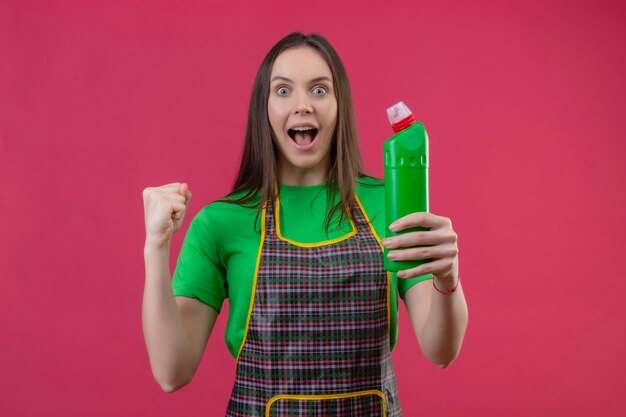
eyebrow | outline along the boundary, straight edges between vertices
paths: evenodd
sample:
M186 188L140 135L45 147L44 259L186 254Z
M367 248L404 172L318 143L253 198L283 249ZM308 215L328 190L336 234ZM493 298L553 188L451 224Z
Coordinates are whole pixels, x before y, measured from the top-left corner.
M318 77L311 80L310 82L313 83L321 81L327 81L332 83L332 79L326 76L321 76L323 77ZM274 82L276 80L282 80L288 82L293 82L294 81L286 77L280 76L276 76L271 79L271 82Z

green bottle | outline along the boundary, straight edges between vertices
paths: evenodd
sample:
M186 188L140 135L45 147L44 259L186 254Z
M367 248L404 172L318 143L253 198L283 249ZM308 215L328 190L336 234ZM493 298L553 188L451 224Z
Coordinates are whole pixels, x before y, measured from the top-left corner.
M388 227L394 221L406 215L416 212L425 212L429 211L428 186L428 138L424 126L418 122L410 110L402 101L387 109L387 113L391 126L395 133L393 137L384 142L383 148L384 154L385 210L385 238L409 232L428 230L427 228L419 227L404 230L398 233L391 232ZM389 250L384 249L384 265L386 270L394 272L415 267L430 261L430 259L414 261L392 261L387 258Z

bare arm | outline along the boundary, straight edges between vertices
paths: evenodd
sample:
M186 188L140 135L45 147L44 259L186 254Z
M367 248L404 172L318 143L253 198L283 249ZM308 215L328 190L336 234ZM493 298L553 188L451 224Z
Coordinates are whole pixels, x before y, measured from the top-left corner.
M144 253L146 272L142 310L142 321L144 336L154 377L165 392L172 392L189 383L195 373L218 314L216 310L197 300L190 298L173 296L168 262L169 250L145 247Z
M415 285L408 290L404 297L406 307L421 350L430 362L441 368L447 367L457 356L461 347L468 321L468 309L460 282L456 291L448 295L442 294L434 290L431 280L426 280Z
M144 249L144 256L146 273L142 309L142 326L153 375L164 391L173 392L190 382L198 366L209 336L217 317L217 311L197 300L184 297L174 297L172 289L169 265L170 245L171 237L180 227L192 195L185 184L175 183L153 188L146 188L143 193L146 225L146 241Z

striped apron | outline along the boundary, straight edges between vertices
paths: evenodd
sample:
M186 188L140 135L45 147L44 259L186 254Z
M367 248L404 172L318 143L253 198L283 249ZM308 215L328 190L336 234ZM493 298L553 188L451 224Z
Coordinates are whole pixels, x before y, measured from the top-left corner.
M281 237L276 228L273 206L268 204L262 215L262 245L259 251L252 298L253 302L248 320L246 335L237 359L236 378L226 414L227 417L260 416L354 416L365 417L401 415L390 351L389 330L389 278L383 267L382 250L359 204L355 208L355 220L352 225L355 232L344 238L318 244L297 244Z

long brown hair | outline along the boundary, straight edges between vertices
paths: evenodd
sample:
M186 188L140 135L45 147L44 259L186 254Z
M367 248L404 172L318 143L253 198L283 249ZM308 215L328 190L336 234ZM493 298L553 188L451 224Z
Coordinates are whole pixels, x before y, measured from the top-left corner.
M287 49L304 46L313 48L320 54L330 68L333 78L333 88L335 92L337 104L337 119L330 149L330 164L327 179L327 199L331 205L335 191L340 193L340 200L328 211L325 222L327 231L334 216L340 214L338 226L348 216L354 220L353 209L356 202L355 191L357 178L363 175L363 166L360 154L350 86L345 69L335 50L324 37L313 33L306 35L298 31L286 36L273 46L262 62L258 71L252 88L244 147L237 176L231 193L241 195L228 201L241 205L258 204L257 217L266 201L273 204L279 191L275 189L278 177L278 152L274 140L274 133L269 122L268 113L268 103L272 66L277 57Z

